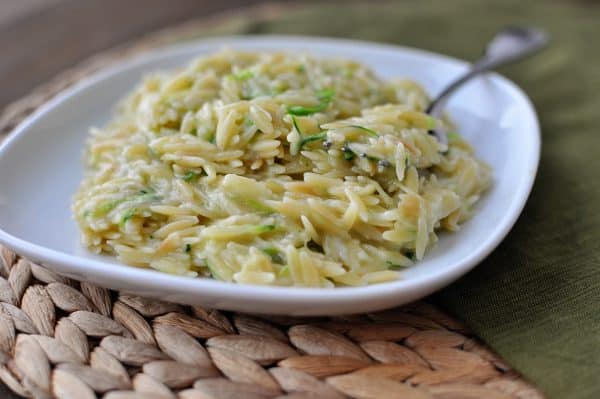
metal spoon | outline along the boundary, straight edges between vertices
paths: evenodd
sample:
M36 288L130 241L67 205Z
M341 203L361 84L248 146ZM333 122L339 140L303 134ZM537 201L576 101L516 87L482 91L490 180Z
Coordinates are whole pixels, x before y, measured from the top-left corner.
M538 51L547 45L548 41L548 35L542 30L532 27L520 27L508 27L500 31L496 35L488 45L482 58L475 62L469 70L450 84L431 102L426 111L430 115L437 118L441 116L447 99L466 82L472 78L482 73L487 72L501 66L518 61ZM438 128L429 132L436 137L440 143L447 144L448 142L446 133L443 128Z

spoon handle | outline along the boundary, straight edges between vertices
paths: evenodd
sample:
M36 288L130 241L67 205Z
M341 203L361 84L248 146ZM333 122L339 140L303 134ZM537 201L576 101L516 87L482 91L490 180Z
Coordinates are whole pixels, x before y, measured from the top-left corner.
M548 42L548 37L546 33L539 29L531 27L510 27L502 30L494 37L487 47L484 56L474 63L470 69L446 87L430 104L426 111L430 115L437 117L441 115L446 101L451 94L466 82L478 75L496 68L505 65L518 61L542 49Z

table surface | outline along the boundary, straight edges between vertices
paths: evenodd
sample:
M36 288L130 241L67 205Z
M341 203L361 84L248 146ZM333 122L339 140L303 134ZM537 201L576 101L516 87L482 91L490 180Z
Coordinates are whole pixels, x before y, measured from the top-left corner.
M0 0L0 76L2 87L0 91L0 109L23 96L35 87L51 78L61 71L78 63L95 53L138 38L150 32L191 19L207 16L242 6L257 4L261 0L168 0ZM18 398L0 383L0 398Z
M0 0L0 49L2 53L0 60L0 80L2 87L0 94L0 109L15 100L23 96L36 86L46 81L61 71L85 59L95 53L135 39L147 33L190 19L202 17L247 5L261 3L261 0L168 0Z

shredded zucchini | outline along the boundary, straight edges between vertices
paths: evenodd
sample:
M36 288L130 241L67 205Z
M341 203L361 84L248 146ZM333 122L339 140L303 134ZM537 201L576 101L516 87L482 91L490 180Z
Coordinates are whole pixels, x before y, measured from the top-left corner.
M373 130L359 125L350 125L352 126L347 126L349 127L365 131L367 134L373 137L379 137L379 134Z
M289 106L287 110L289 114L299 116L305 116L320 112L328 108L333 100L335 93L332 89L324 89L314 93L319 101L319 104L311 107L308 107L296 105Z
M183 181L190 182L197 180L200 175L199 173L192 171L190 171L181 177Z

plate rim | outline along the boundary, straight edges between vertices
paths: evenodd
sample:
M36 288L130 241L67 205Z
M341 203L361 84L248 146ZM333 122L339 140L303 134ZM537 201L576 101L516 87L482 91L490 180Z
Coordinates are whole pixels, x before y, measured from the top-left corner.
M541 136L539 120L533 104L525 92L510 80L496 73L491 73L490 77L495 80L514 97L519 98L524 104L531 123L533 144L526 181L520 188L500 222L478 247L477 251L450 267L444 268L432 275L418 276L380 284L355 287L338 287L331 289L300 287L278 287L237 284L210 279L194 278L172 275L154 270L137 268L117 263L85 258L42 246L11 235L0 226L0 241L19 254L24 254L56 271L57 264L71 272L85 273L93 283L94 277L102 275L106 279L135 283L136 289L156 289L159 284L161 290L176 290L183 294L193 292L204 292L209 297L220 297L232 301L250 300L263 303L276 301L283 310L294 308L299 305L316 305L326 301L331 305L345 305L347 309L353 303L359 301L390 301L390 296L400 294L413 300L426 295L454 281L471 270L492 252L508 234L521 214L533 187L539 164L541 148ZM201 46L229 44L233 47L241 43L290 41L301 42L317 41L321 44L346 47L355 46L388 52L401 52L411 56L426 57L451 63L465 69L470 63L459 59L435 52L404 46L360 40L313 36L285 35L233 35L192 40L172 45L168 45L133 56L92 73L56 95L15 126L0 145L0 158L12 147L19 137L24 136L33 123L67 99L126 70L162 57L172 57ZM319 314L318 309L309 310L306 314Z

